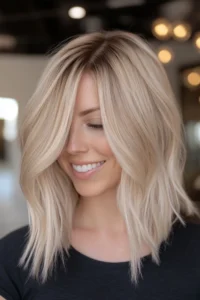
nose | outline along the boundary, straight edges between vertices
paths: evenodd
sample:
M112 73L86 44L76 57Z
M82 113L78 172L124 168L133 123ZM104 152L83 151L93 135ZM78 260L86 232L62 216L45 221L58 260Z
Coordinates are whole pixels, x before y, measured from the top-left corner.
M74 154L86 152L88 151L88 144L87 139L84 133L84 132L77 128L74 128L70 130L69 135L67 140L66 149L67 152L72 155Z

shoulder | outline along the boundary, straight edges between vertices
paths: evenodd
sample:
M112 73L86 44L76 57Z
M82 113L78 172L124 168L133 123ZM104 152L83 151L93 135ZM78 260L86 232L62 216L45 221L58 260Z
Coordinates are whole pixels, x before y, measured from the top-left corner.
M185 226L181 223L177 222L173 227L168 242L172 247L170 248L175 250L177 254L181 254L195 260L198 256L199 264L200 262L200 255L199 257L200 249L200 223L185 222Z
M2 238L0 240L0 261L2 262L4 261L5 263L5 259L10 260L10 261L14 259L14 260L18 260L19 259L27 240L29 231L29 225L22 227L11 232L6 235Z
M13 231L0 239L0 295L7 299L13 299L17 300L22 299L22 296L24 288L24 282L25 282L24 278L25 272L24 274L18 264L24 248L28 234L29 230L29 226L25 226Z
M0 244L5 246L9 246L11 244L15 243L20 244L26 241L27 236L28 238L29 231L29 227L30 226L26 225L11 232L4 236L0 239Z
M195 241L200 243L200 221L199 223L189 222L191 221L186 221L184 225L182 223L178 222L174 225L172 232L173 235L176 235L181 239L193 242L195 242Z

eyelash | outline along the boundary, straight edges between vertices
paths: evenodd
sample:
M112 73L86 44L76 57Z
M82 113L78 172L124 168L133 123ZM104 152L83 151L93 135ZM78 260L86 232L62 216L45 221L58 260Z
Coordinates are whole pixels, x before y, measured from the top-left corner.
M103 129L103 125L99 124L88 124L88 127L95 129Z

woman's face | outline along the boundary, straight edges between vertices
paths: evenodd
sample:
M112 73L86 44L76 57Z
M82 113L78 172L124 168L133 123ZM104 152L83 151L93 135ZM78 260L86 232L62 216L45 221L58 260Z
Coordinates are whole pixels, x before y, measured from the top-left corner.
M72 123L67 143L58 159L58 162L62 168L70 178L78 194L84 197L88 197L99 196L116 189L121 177L121 168L117 162L110 148L103 130L100 110L97 89L94 81L91 75L87 74L84 74L80 82L77 95Z

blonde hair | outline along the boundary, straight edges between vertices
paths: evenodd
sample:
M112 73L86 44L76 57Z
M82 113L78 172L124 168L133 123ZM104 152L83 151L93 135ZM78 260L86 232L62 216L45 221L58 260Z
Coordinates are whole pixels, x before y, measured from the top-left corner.
M45 282L55 266L59 254L64 264L64 252L69 253L73 214L78 200L78 195L68 177L60 167L57 160L65 145L69 133L77 91L81 76L86 72L90 72L96 81L97 85L103 123L106 137L113 152L122 169L121 179L117 192L117 204L126 224L129 238L131 254L130 266L131 280L137 283L138 277L141 273L142 260L140 256L142 246L145 241L150 249L153 261L159 265L159 248L162 242L167 240L174 221L180 220L184 224L183 215L193 215L197 213L196 208L185 192L183 185L183 173L186 157L186 153L183 136L183 125L179 107L175 99L163 67L150 47L139 37L131 33L120 31L103 32L105 31L83 35L71 40L58 51L50 60L43 74L34 94L27 104L23 120L20 125L19 134L22 155L20 179L21 188L27 200L30 223L28 241L19 263L26 269L31 262L30 275Z

